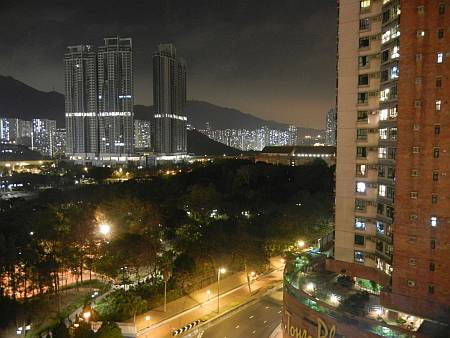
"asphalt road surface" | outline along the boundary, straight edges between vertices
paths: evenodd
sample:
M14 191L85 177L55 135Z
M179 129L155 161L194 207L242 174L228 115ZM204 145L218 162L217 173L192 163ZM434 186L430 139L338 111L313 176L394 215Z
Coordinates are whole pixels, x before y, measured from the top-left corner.
M254 304L226 319L216 325L209 328L200 336L203 338L268 338L281 321L282 312L282 291L278 290L262 298Z

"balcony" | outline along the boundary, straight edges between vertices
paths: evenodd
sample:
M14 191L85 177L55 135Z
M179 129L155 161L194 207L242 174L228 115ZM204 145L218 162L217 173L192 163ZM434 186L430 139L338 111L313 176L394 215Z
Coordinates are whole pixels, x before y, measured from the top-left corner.
M373 284L369 281L355 283L351 278L341 274L332 273L323 269L323 261L327 258L318 252L311 251L302 254L287 262L285 269L284 284L285 292L301 304L323 316L327 316L339 323L349 325L362 331L377 335L381 337L403 338L422 335L416 335L424 319L384 308L380 304L380 300L378 295L380 290L379 285L375 284L377 288L373 289ZM358 299L360 294L367 300L353 307L347 307L350 299ZM364 293L366 288L369 293Z

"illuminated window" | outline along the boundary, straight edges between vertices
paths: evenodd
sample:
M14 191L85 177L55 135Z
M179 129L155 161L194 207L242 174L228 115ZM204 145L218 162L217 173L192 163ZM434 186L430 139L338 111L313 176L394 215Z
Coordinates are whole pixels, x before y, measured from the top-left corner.
M359 193L365 193L366 191L366 183L364 182L357 182L356 187L356 191Z
M436 111L440 111L441 110L442 102L441 100L436 100L435 103L435 107Z
M364 230L366 229L366 225L365 220L366 219L362 218L357 217L356 219L355 217L355 229L360 230Z
M385 32L382 35L382 43L384 43L388 42L391 38L391 31L389 30Z
M390 90L391 89L387 88L381 91L380 92L380 100L383 101L387 101L389 98Z
M417 169L412 169L411 172L411 176L414 177L418 177L419 175L419 170Z
M362 9L366 9L370 7L371 3L371 1L369 0L363 0L361 1L360 2L360 8Z
M416 284L414 280L408 280L407 283L408 287L415 287Z
M392 51L391 58L394 59L399 57L400 56L399 51L399 46L394 46Z
M354 251L354 256L355 262L357 262L364 263L365 259L364 252L360 251Z
M417 34L418 37L424 37L425 35L425 31L423 30L417 30L416 34Z
M410 197L413 199L417 199L418 197L418 193L414 191L415 192L410 192Z
M379 135L380 139L385 140L388 138L388 129L386 128L380 128L379 131Z
M398 78L399 74L399 67L397 66L393 66L391 69L391 79L395 79Z
M388 118L388 109L382 109L381 111L380 109L379 116L380 120L383 121L387 120Z
M444 56L442 52L438 52L440 53L437 53L437 63L442 63L443 61Z
M378 158L381 159L386 159L387 157L387 148L385 147L379 147L378 150Z
M432 227L436 227L438 224L438 220L436 216L431 216L430 219L430 224Z
M386 185L379 185L379 192L378 190L379 196L385 197L386 195Z
M381 234L384 234L385 232L385 226L383 222L377 221L376 226L377 232Z
M367 169L365 164L359 164L355 167L357 168L356 171L357 176L366 176L367 172Z

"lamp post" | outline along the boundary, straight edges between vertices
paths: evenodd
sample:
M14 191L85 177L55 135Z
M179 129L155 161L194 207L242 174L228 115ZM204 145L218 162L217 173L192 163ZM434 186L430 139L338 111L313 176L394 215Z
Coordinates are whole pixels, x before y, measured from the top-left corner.
M217 287L217 313L221 312L220 311L220 276L226 272L226 269L224 268L219 268L218 270Z
M99 226L99 232L107 238L111 231L111 226L109 224L105 223L101 223Z

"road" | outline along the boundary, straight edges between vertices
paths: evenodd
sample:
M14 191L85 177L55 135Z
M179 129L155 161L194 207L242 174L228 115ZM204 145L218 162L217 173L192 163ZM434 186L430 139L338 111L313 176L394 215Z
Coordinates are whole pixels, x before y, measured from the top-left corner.
M172 337L172 332L195 320L207 317L215 317L217 313L217 293L213 292L218 289L216 284L212 284L189 295L180 298L167 304L167 312L163 312L162 307L147 312L137 317L136 322L136 326L138 330L138 337L143 338L152 338L156 337L161 338ZM222 313L232 308L249 300L249 292L244 273L238 273L221 280L220 308ZM257 298L259 293L265 292L276 285L280 285L283 277L282 265L271 264L277 267L277 269L265 275L261 276L252 282L252 287L253 297ZM209 289L211 294L206 294ZM281 302L281 295L278 300ZM145 317L149 318L148 322Z
M202 338L241 338L246 337L265 338L269 337L281 320L282 300L282 290L278 290L268 295L264 296L254 304L226 319L216 325L209 328L203 333Z

